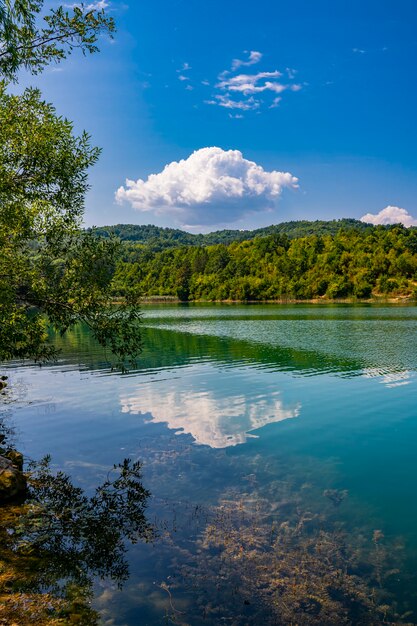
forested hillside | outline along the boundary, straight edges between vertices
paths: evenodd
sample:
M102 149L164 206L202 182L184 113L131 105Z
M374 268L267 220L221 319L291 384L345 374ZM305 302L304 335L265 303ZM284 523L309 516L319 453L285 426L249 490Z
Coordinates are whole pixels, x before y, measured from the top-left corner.
M372 296L415 296L417 292L417 230L397 225L391 227L339 228L336 234L315 234L291 239L287 234L273 234L248 240L209 246L183 246L156 252L145 246L127 247L124 261L118 266L113 282L115 296L124 296L131 290L139 290L143 296L173 296L183 300L257 300L330 298L368 298ZM298 226L302 231L305 223L300 222Z
M334 235L342 228L355 228L362 231L371 229L372 225L353 219L341 219L329 221L296 221L284 222L253 230L221 230L206 234L193 234L177 229L159 227L152 225L143 225L121 224L96 228L95 231L99 236L108 237L112 235L116 236L123 241L146 245L154 250L162 250L169 247L188 246L205 246L219 244L227 244L237 241L243 241L275 234L284 234L291 238L296 238L314 234L319 235L329 234Z

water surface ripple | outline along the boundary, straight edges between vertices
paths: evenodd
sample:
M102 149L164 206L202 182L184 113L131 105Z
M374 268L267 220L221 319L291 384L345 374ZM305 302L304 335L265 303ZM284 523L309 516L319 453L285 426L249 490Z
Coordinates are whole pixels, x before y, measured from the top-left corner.
M57 362L46 366L9 364L10 392L16 401L8 403L6 419L15 425L19 448L32 459L51 453L54 467L66 470L87 490L95 486L113 464L126 457L143 460L145 485L153 494L149 517L167 522L184 543L174 549L174 540L150 547L140 544L129 549L131 578L123 590L114 589L105 582L97 582L96 605L102 613L105 625L165 624L169 597L163 586L200 550L205 522L192 512L235 498L259 499L271 507L285 488L289 501L297 494L299 504L320 511L332 506L322 495L326 490L346 490L350 496L336 509L341 523L351 530L361 528L364 534L376 528L406 545L409 572L417 569L417 457L414 450L417 437L417 345L417 306L371 305L146 305L142 327L145 348L135 368L126 374L110 370L107 355L97 346L86 328L81 326L55 341L62 351ZM176 600L185 614L195 599L187 586L175 588ZM400 592L412 599L414 592L402 582ZM188 624L202 623L190 614Z

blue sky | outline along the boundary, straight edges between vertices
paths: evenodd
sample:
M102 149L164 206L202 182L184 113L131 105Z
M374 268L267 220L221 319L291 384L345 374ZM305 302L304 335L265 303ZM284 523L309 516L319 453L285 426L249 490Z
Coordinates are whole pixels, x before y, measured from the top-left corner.
M401 207L416 217L417 173L417 2L413 0L294 0L290 2L259 0L255 3L244 0L157 0L138 2L113 0L107 6L119 26L114 42L102 41L100 54L85 58L76 56L29 82L40 86L46 98L56 104L58 112L74 120L77 130L87 129L104 152L90 177L92 187L86 202L86 224L147 223L206 231L224 227L250 228L292 219L327 219L377 214L386 207ZM167 163L188 159L193 152L216 146L222 150L215 153L204 151L148 182L148 175L161 173ZM298 179L298 184L272 174L286 171ZM126 187L125 179L144 182ZM117 204L115 191L123 187Z

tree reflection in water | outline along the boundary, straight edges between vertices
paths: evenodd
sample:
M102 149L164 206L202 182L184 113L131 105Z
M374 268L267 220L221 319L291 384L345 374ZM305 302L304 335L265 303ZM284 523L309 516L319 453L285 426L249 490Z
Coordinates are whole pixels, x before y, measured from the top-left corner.
M142 486L141 462L132 462L128 459L113 468L105 482L96 489L93 497L88 497L80 487L74 486L70 477L62 472L52 473L49 466L50 458L30 466L29 493L25 501L19 504L9 504L0 508L0 624L25 626L29 624L78 624L88 626L98 624L99 616L90 605L94 577L109 577L120 586L129 576L126 558L126 540L134 543L140 540L150 541L153 537L153 531L145 516L145 510L150 493Z

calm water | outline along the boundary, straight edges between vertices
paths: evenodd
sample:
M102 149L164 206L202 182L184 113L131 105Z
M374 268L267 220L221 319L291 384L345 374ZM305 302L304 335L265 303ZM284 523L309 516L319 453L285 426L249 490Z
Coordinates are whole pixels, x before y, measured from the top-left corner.
M53 468L66 470L87 492L100 482L113 464L127 457L144 461L144 485L152 492L148 514L161 530L161 540L151 545L138 544L129 548L130 579L121 590L109 581L97 581L95 603L107 625L167 624L167 613L175 623L221 623L218 617L195 616L196 606L219 603L222 589L207 583L205 599L179 576L184 565L191 566L195 555L202 552L201 540L210 511L223 502L256 500L272 511L274 502L286 492L289 499L295 495L303 507L331 512L335 508L323 494L326 489L347 490L349 495L336 510L341 522L354 533L381 529L389 541L400 542L405 546L404 576L397 579L397 590L415 611L414 584L408 577L417 567L417 344L417 306L295 305L144 306L143 336L145 348L136 371L123 375L109 371L105 356L82 326L58 342L62 349L59 362L47 367L11 367L10 374L15 401L10 419L16 428L17 447L32 459L51 453ZM417 614L407 619L417 621Z

